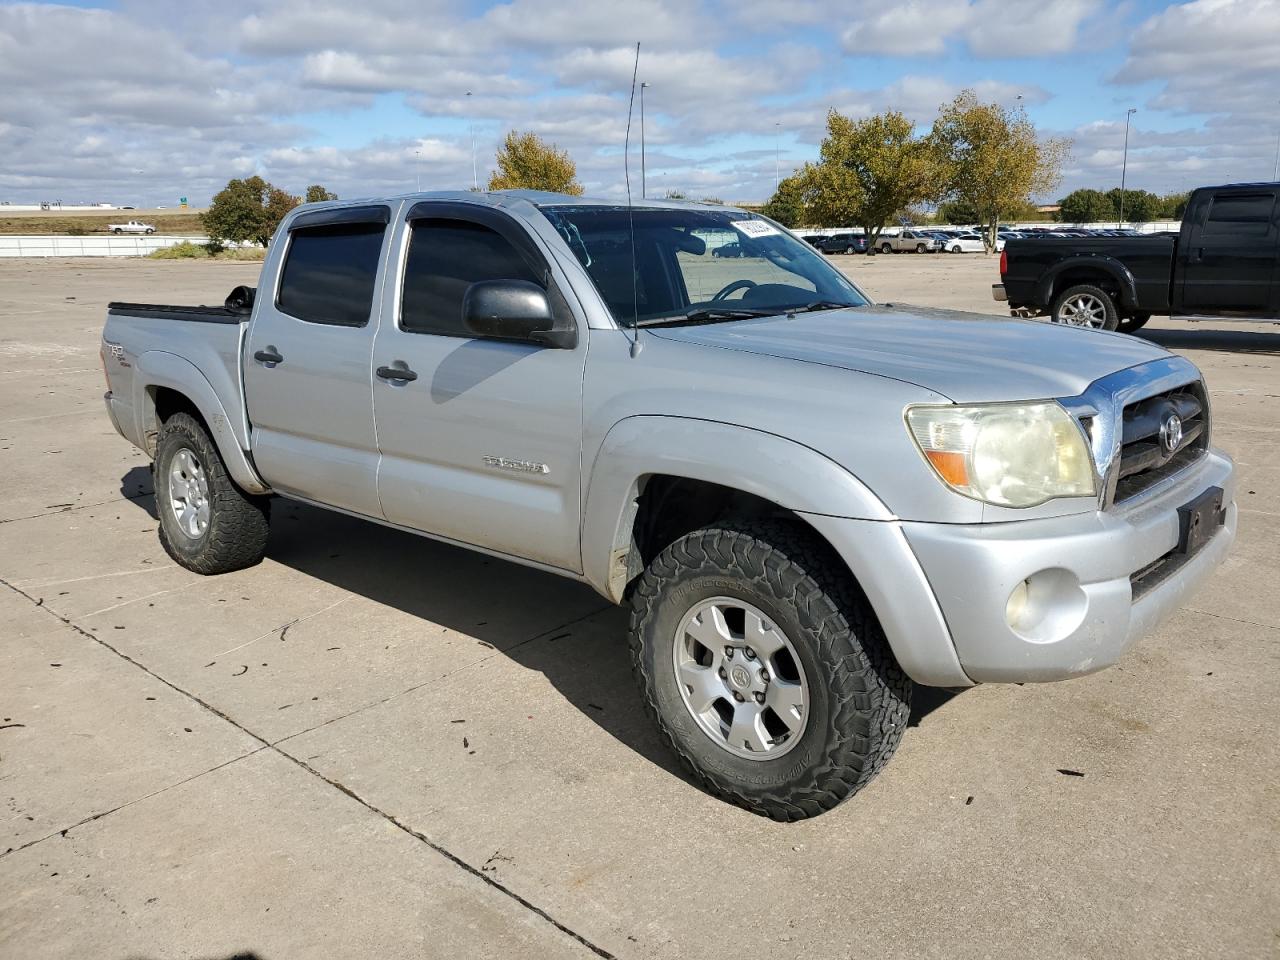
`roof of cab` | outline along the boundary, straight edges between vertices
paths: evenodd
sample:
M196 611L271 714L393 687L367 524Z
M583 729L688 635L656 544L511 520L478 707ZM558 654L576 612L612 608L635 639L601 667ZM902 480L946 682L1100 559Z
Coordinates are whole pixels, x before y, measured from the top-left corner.
M627 206L626 198L599 198L544 191L528 190L475 191L470 190L443 190L435 191L413 192L386 197L372 197L349 201L345 200L305 205L311 210L327 206L345 206L404 200L443 200L467 202L500 207L508 205L513 201L524 201L541 208L559 206L594 206L618 208ZM632 204L633 208L719 210L743 212L740 208L729 205L696 201L652 198L638 199L633 197Z

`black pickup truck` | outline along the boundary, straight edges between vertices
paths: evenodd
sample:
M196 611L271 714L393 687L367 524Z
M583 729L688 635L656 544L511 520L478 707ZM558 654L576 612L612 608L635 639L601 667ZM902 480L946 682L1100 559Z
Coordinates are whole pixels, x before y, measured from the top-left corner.
M994 299L1008 302L1012 313L1021 316L1046 316L1054 322L1132 333L1155 314L1194 319L1239 319L1280 321L1280 183L1262 183L1199 188L1192 193L1178 234L1135 237L1060 238L1051 236L1008 241L1000 260L1001 283L993 286Z

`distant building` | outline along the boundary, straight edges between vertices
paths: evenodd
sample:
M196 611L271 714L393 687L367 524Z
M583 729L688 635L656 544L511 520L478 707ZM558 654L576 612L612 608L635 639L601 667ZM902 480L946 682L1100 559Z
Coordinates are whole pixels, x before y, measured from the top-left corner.
M1037 213L1046 214L1056 214L1060 212L1061 208L1061 204L1048 204L1046 205L1040 205L1035 208Z

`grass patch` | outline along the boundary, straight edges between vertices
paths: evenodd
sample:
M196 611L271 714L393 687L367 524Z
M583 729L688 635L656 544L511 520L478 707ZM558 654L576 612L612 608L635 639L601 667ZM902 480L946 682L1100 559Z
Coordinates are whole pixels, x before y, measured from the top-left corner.
M227 248L214 243L202 244L191 242L182 242L171 246L159 249L149 254L147 258L165 260L194 259L211 259L241 261L260 261L264 259L266 252L265 248L250 247L242 248Z
M199 211L162 211L153 215L145 212L116 210L102 213L63 213L55 211L35 213L0 215L0 235L108 235L107 225L135 219L154 226L159 234L187 234L202 235L206 232L199 218Z

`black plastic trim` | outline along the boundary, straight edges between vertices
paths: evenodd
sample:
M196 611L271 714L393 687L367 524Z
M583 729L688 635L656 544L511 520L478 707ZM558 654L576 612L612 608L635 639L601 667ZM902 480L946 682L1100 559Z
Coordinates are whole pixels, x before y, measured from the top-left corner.
M250 319L250 314L230 311L224 307L171 305L124 302L110 302L108 306L108 313L140 318L230 324L242 324Z
M388 206L379 204L324 209L300 214L291 221L288 229L292 231L298 229L347 224L365 223L386 225L390 223L391 212Z

